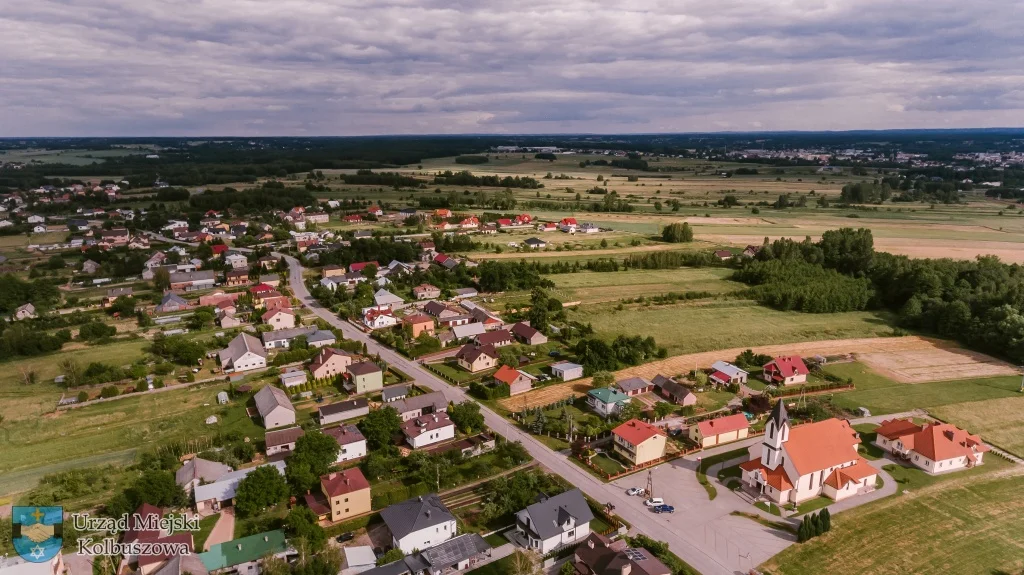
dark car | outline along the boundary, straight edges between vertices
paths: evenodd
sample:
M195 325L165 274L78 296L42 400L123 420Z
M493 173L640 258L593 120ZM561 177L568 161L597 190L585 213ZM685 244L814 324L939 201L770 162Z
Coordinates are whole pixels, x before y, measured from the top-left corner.
M350 541L354 538L354 532L346 532L337 536L336 539L337 542L342 543Z
M662 505L651 508L654 513L674 513L674 507L670 505Z

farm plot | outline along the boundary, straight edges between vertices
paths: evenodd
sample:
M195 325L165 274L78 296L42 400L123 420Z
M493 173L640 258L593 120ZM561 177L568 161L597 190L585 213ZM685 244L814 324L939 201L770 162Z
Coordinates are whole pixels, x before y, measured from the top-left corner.
M934 347L915 350L903 350L859 353L856 358L884 376L902 383L917 383L934 381L992 377L1016 374L1017 370L1014 366L983 354L938 342Z
M1020 416L1024 409L1024 397L1018 396L952 404L938 407L930 410L933 415L979 435L985 442L990 442L1019 456L1024 456L1024 419Z

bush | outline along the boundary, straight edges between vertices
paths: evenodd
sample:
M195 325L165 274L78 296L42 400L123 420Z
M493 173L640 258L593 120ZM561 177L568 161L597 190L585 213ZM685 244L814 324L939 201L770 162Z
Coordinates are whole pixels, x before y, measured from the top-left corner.
M101 389L100 398L111 398L119 396L119 389L115 386L107 386Z
M89 400L89 396L87 392L86 391L82 391L78 393L77 397L77 401L80 403L84 402Z

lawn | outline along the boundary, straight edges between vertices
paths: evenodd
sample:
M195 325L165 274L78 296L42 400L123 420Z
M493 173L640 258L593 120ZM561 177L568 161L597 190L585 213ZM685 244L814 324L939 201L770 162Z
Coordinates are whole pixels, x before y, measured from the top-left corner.
M990 575L998 573L1018 573L1024 566L1024 502L1019 495L1021 476L989 476L956 479L918 491L914 497L891 497L832 516L832 532L804 544L791 546L761 566L760 571L777 575L808 575L822 573L837 575L876 573L955 573L959 575Z
M741 457L746 457L749 451L745 448L734 450L702 458L699 463L697 475L698 482L704 487L708 494L710 500L714 500L717 495L717 489L708 480L706 474L707 470L716 465Z
M609 340L619 335L653 336L659 345L667 348L669 356L731 348L821 340L881 336L892 333L884 315L864 312L829 314L809 314L777 311L746 300L705 301L667 305L654 305L630 304L620 311L614 303L584 305L569 311L569 319L591 324L599 336Z
M429 364L430 369L442 374L450 380L458 384L467 384L472 381L478 380L486 374L493 374L494 369L475 373L471 373L463 369L456 364L445 363L433 363Z
M1020 417L1024 410L1024 396L1017 394L1016 396L952 404L941 406L930 410L934 416L968 430L972 433L980 435L982 439L1019 456L1024 456L1024 418Z
M815 511L816 511L835 502L831 499L824 496L820 496L804 501L797 505L796 515L801 515Z
M513 565L513 556L508 556L473 570L467 572L466 575L508 575L514 572Z
M884 457L885 450L873 443L877 435L874 431L878 426L876 424L868 423L855 425L853 429L859 433L861 443L860 454L865 458L871 460L876 460Z
M217 522L220 516L218 513L201 519L199 525L200 529L198 533L195 534L194 541L194 548L197 550L202 550L206 541Z
M679 268L662 270L635 270L615 272L585 272L566 274L557 274L549 276L556 286L554 292L565 301L581 301L585 303L596 303L663 294L669 292L685 293L690 291L717 294L733 292L746 288L744 284L726 280L733 274L732 270L724 268Z
M595 455L591 460L597 467L609 475L613 475L621 472L625 470L625 467L620 463L612 455L602 452Z

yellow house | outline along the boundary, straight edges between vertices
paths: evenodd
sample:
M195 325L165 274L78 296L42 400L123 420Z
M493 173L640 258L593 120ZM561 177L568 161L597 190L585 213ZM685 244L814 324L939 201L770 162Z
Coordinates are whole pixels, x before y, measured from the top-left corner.
M746 438L749 432L749 424L744 414L736 414L700 422L690 427L689 438L702 447L709 447Z
M477 346L472 344L468 344L460 349L455 356L458 363L462 368L473 373L480 371L497 367L499 356L492 345Z
M644 464L658 459L664 456L666 452L667 434L661 429L636 419L631 419L612 430L614 450L618 455L631 462L634 466Z
M330 473L321 477L321 488L328 501L330 512L330 521L335 522L366 513L371 512L371 489L369 484L358 467L354 467L342 471Z

